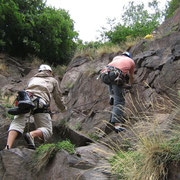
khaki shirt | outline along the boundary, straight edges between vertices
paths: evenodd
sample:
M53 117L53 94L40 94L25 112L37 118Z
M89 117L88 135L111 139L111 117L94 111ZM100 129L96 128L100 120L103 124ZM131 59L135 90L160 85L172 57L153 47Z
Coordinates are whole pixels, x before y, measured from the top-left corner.
M65 107L62 102L61 97L61 93L59 87L58 81L49 73L45 71L42 71L38 73L31 78L26 89L27 92L30 92L37 96L39 96L48 104L50 104L51 100L52 96L53 97L58 108L63 111L65 108Z

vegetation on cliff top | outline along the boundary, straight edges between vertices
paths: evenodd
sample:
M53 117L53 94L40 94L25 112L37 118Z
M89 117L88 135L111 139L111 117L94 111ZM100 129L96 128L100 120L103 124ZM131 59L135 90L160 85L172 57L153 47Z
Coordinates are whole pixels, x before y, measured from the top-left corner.
M124 45L125 42L136 41L138 37L142 37L151 32L158 26L164 17L168 18L172 16L174 12L180 5L179 0L170 0L165 10L160 10L157 0L154 0L149 3L149 7L154 11L148 12L145 8L143 3L135 5L133 1L128 4L124 9L124 13L122 17L122 21L114 25L113 20L109 20L110 30L104 29L103 27L101 34L101 40L94 42L84 42L78 38L78 34L74 29L74 23L65 9L56 9L46 6L45 0L0 0L0 52L8 53L14 56L17 56L25 58L29 55L34 55L46 61L50 64L67 64L73 56L76 49L81 51L89 49L103 47L111 47L114 45L120 45L122 49L127 49L128 46L132 46L129 43Z
M30 54L35 55L42 59L47 61L51 64L61 64L65 63L69 61L71 56L75 49L76 45L74 41L78 34L74 29L74 24L73 20L69 16L68 12L63 9L56 9L46 6L44 0L0 0L0 51L5 52L14 56L19 56L24 58Z

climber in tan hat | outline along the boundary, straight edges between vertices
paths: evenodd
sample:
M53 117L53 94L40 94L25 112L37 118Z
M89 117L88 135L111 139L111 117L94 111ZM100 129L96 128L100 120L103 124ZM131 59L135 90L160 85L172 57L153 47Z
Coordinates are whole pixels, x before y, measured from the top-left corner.
M58 81L53 77L52 70L50 66L42 63L38 70L39 72L31 78L28 84L26 89L23 91L19 91L17 101L17 107L9 109L8 113L14 115L15 115L14 119L10 125L8 132L7 144L5 149L12 148L14 142L16 138L23 134L26 122L26 119L30 114L34 116L34 121L36 128L36 130L26 133L24 136L29 148L35 149L34 138L39 138L45 141L49 139L52 135L52 125L49 105L50 107L51 97L54 97L55 102L60 110L63 111L66 109L62 102L61 97L61 93L59 87Z

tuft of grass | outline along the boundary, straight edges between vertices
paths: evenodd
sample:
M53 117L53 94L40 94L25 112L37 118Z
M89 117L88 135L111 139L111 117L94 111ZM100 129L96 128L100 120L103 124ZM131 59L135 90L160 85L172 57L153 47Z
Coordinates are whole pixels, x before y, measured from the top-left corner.
M40 146L37 148L34 156L32 168L35 173L37 173L49 163L55 156L58 151L66 150L69 154L74 154L75 152L75 145L72 144L69 140L65 140L65 141L58 142L57 144L44 144Z
M116 151L114 156L110 160L110 161L112 168L112 173L117 174L119 175L119 179L135 180L154 179L152 180L166 179L168 175L168 168L169 164L179 162L180 160L180 153L179 155L180 144L179 140L180 134L178 130L178 136L174 134L170 138L166 139L163 135L157 132L152 135L153 134L147 134L147 132L143 134L139 135L140 134L134 134L139 138L139 142L136 146L136 149L132 151L124 151L120 149Z
M95 69L91 67L92 68L87 68L84 74L86 75L84 76L91 77L97 74L99 72L95 71L97 70Z
M95 133L90 133L88 134L89 138L90 138L95 141L98 141L99 140L99 136Z
M87 57L91 60L94 60L96 56L96 48L88 48L84 49L79 49L75 52L73 60L74 59L75 59L79 57Z
M178 96L180 99L180 90L178 90Z
M7 110L7 109L12 108L15 106L13 105L16 98L17 97L13 96L7 95L9 96L0 96L1 104L1 106L5 108L5 110L3 114L4 117L9 119L12 120L14 119L14 116L8 113Z
M29 61L31 62L31 66L36 68L42 64L44 63L44 61L36 56L29 56Z
M35 170L35 172L39 172L42 168L46 166L50 160L52 160L55 155L57 151L56 145L54 144L46 144L39 146L36 150L35 155L33 161L33 170Z
M67 67L68 66L63 65L59 65L55 67L53 67L53 72L57 75L58 75L59 78L62 79L64 74L65 74Z
M78 131L80 131L82 129L82 125L81 122L77 122L74 127L71 128Z
M59 122L59 124L62 126L68 126L66 119L62 118L64 119L60 119Z
M70 154L74 154L75 152L75 145L73 145L69 140L65 140L67 141L64 141L57 143L56 148L57 146L58 151L65 150Z
M104 54L108 54L112 53L123 52L124 51L121 46L117 45L112 45L106 44L108 45L105 45L97 49L97 57L100 57Z
M118 174L118 179L127 180L133 179L134 173L136 170L137 169L142 166L142 162L141 161L143 158L142 154L137 153L139 152L134 151L130 151L126 152L122 151L118 151L113 157L109 159L109 161L112 167L112 173L114 174Z
M128 132L131 136L132 140L130 141L130 145L134 145L132 147L127 144L129 147L125 149L122 148L122 144L124 139L126 139L128 134L124 133L118 134L118 139L120 139L120 145L113 145L118 142L113 142L109 141L107 145L109 147L110 142L112 144L110 148L114 151L114 156L110 160L112 168L112 173L119 175L118 179L133 180L152 180L167 179L169 170L169 164L175 164L180 161L180 152L179 154L180 144L179 140L180 138L180 115L180 105L178 99L180 99L176 91L176 102L171 99L167 97L157 97L157 99L152 99L152 101L147 103L143 102L137 92L136 98L129 97L131 104L132 102L131 109L129 112L131 119L127 119L125 119ZM160 126L162 122L160 121L162 117L166 117L166 121L168 121L168 125L164 130L164 126ZM162 113L163 116L168 114L170 115L158 117L156 116ZM131 118L137 120L132 122ZM172 117L168 116L171 115Z
M122 49L126 49L128 48L123 45L124 46L123 48L119 45L117 45L109 43L104 43L103 45L96 47L89 47L76 50L74 57L74 59L78 57L87 57L91 60L96 60L94 59L102 57L102 55L107 54L121 52L125 51Z
M70 81L67 81L64 86L66 87L64 88L71 89L74 87L74 82Z
M6 64L2 63L0 63L0 72L3 73L3 74L8 72L8 68Z
M9 119L12 120L14 119L14 115L9 114L6 110L3 114L4 117ZM6 109L9 108L7 109L12 108L14 107L10 104L2 104L0 105Z

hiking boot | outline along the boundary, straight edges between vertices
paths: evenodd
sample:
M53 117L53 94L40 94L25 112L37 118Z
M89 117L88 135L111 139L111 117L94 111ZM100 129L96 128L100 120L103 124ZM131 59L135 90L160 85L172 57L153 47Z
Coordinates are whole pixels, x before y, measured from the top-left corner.
M33 137L29 134L31 133L25 133L24 138L28 145L28 148L31 149L35 149L35 145Z
M10 108L8 111L9 114L14 115L25 114L30 112L30 109L21 109L18 107L13 107L15 108Z
M121 132L127 129L123 128L125 127L119 126L114 126L114 131L117 133Z
M27 92L25 91L19 91L18 94L18 107L21 109L33 109L35 106L33 102L31 100Z

